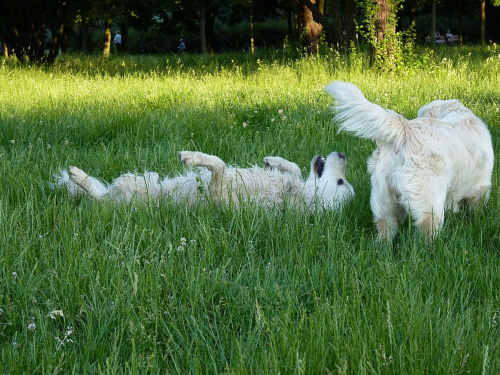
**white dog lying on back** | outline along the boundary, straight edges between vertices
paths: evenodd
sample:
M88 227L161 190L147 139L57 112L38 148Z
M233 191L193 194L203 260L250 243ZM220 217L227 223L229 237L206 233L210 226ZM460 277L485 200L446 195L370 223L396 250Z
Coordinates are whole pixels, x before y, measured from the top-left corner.
M392 239L397 233L398 223L410 214L415 224L429 239L433 239L443 224L445 208L457 211L464 202L471 208L488 199L490 191L494 156L490 134L486 125L468 109L457 100L436 100L419 109L417 118L409 120L394 112L367 101L359 89L351 83L343 82L333 82L326 87L326 91L336 99L337 103L334 107L340 130L346 130L362 138L371 139L377 141L377 147L368 161L368 170L371 175L371 195L370 202L379 239Z
M184 151L179 153L180 161L190 167L205 167L176 177L161 180L156 172L147 172L143 175L128 173L116 179L110 185L104 184L97 179L88 175L80 169L72 166L67 170L62 170L58 178L58 186L64 186L73 194L85 193L96 199L109 199L121 202L128 202L134 199L145 201L154 200L163 197L170 197L177 202L194 203L208 195L212 198L227 203L231 202L237 204L242 200L253 201L266 206L289 204L298 208L318 206L322 208L340 208L345 201L354 195L354 190L345 177L346 158L344 153L333 152L325 159L319 155L311 161L311 171L308 179L304 181L301 176L300 168L294 163L279 157L265 157L266 168L255 167L247 168L227 167L219 157L198 152Z

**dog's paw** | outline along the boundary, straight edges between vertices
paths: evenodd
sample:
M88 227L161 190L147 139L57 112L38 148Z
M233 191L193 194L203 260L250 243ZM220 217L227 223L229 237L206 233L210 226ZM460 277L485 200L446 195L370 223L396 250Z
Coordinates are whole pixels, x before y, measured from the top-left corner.
M70 166L68 169L68 173L70 180L77 184L81 184L84 180L88 178L88 176L85 172L78 168L74 166Z
M268 156L263 159L266 167L269 168L271 168L280 169L280 168L283 164L284 159L280 157L270 156Z
M193 167L197 164L195 164L194 156L194 152L188 151L182 151L178 153L179 157L179 158L182 163L189 167Z

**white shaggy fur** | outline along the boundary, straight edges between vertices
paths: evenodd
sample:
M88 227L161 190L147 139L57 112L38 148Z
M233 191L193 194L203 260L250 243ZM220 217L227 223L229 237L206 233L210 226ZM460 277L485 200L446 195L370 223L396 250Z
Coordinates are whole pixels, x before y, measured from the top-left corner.
M335 120L339 123L339 130L349 131L362 138L375 140L378 146L368 161L368 170L371 175L371 195L370 202L379 239L392 239L397 233L398 223L410 214L416 226L425 234L428 239L432 240L442 227L445 209L458 210L464 202L472 209L489 197L494 156L490 134L486 125L468 109L457 100L436 100L419 109L417 118L409 120L398 114L367 101L359 89L351 83L337 81L328 84L325 90L336 99L337 103L333 108L336 112Z
M231 202L237 205L241 200L253 201L266 206L282 205L286 202L295 207L315 207L339 209L347 199L354 195L354 190L345 177L346 158L344 153L333 152L325 159L319 155L312 160L310 176L305 182L302 178L300 168L294 163L279 157L264 157L266 168L254 166L250 168L227 167L219 157L198 152L184 151L179 153L180 161L189 167L201 167L197 170L190 170L186 174L161 180L156 172L147 172L143 175L128 173L116 179L109 185L103 183L76 167L70 166L68 170L61 170L57 185L66 187L71 194L85 193L96 199L109 199L121 202L128 202L134 199L143 201L156 200L162 197L170 197L175 201L191 204L208 196L227 204Z

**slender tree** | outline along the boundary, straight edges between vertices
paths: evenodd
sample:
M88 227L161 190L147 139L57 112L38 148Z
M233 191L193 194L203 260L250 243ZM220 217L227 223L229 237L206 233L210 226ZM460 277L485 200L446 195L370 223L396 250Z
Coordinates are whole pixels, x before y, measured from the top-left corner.
M204 0L200 0L200 12L199 10L200 18L200 39L201 47L200 45L201 53L203 54L207 54L207 50L206 29L206 19L205 2Z
M329 25L324 18L324 0L294 0L299 5L301 21L305 31L305 48L308 54L317 54L319 43L321 33L324 29L324 25ZM318 18L322 18L324 22L318 22ZM314 14L316 18L315 20Z
M486 41L486 1L484 0L480 0L480 41L482 45L484 45Z
M380 69L385 71L394 69L398 62L400 44L399 39L401 36L397 34L396 28L397 20L397 10L399 6L399 0L365 0L363 4L365 16L365 28L363 34L370 44L371 50L370 59L371 65L375 65Z
M351 43L356 42L356 21L358 10L356 0L332 0L332 10L334 30L333 29L334 36L332 42L341 50L345 50L350 47Z

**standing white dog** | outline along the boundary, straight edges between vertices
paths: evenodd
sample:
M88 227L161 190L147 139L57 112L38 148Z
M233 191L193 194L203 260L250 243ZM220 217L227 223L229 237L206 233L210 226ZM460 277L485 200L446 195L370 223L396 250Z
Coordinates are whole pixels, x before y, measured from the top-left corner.
M378 146L368 161L368 170L371 176L371 195L370 202L379 239L392 239L397 233L398 223L410 214L415 224L431 241L442 227L446 208L457 211L464 202L471 209L489 198L494 157L490 133L486 125L468 109L457 100L436 100L419 109L417 118L409 120L394 112L381 107L368 101L356 86L350 83L335 81L326 86L326 91L336 99L337 103L333 108L336 112L335 120L339 122L339 129L349 131L362 138L375 140Z
M231 202L237 205L241 200L253 201L266 206L282 205L288 202L292 207L302 208L306 207L313 208L318 203L319 208L341 208L345 201L354 195L354 190L345 177L346 158L344 153L333 152L325 159L318 155L311 161L311 171L308 179L304 181L301 176L300 168L294 163L279 157L265 157L266 168L255 167L247 168L227 167L219 157L198 152L184 151L179 153L180 161L190 167L202 167L197 171L190 171L183 175L160 180L157 172L147 172L143 175L128 173L114 180L111 185L104 184L73 165L67 171L63 169L58 177L58 186L64 186L73 194L84 193L96 199L109 199L121 202L128 202L134 199L145 201L154 200L163 197L171 197L174 201L191 204L207 196L226 204Z

